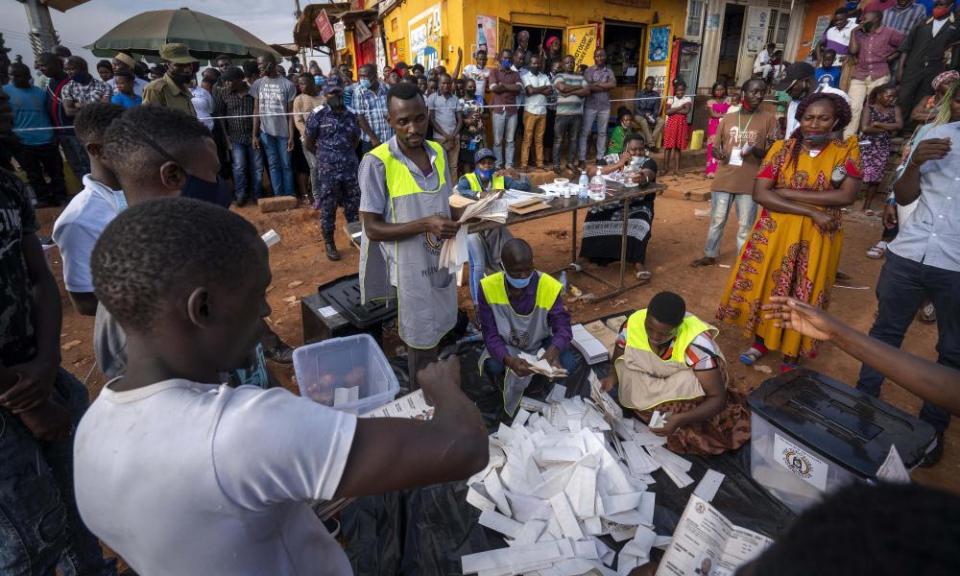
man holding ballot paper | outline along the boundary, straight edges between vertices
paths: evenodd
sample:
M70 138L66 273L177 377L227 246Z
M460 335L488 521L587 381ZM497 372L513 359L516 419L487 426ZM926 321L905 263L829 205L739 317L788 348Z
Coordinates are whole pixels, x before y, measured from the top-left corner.
M450 219L449 201L451 185L448 179L447 158L441 145L426 139L429 116L425 101L413 83L400 83L391 88L386 98L388 121L396 135L366 154L360 166L359 181L361 192L360 214L363 227L360 266L360 285L364 302L396 295L398 302L398 333L408 348L408 365L411 389L417 389L416 375L418 370L437 360L439 342L455 325L458 313L456 281L448 268L439 266L442 241L455 237L461 225Z

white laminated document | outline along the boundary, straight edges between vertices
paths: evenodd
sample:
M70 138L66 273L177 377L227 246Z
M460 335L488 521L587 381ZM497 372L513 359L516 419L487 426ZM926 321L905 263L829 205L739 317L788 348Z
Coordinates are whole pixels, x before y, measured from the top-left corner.
M753 560L774 541L758 533L736 526L711 505L695 495L691 495L669 547L659 565L656 576L686 576L694 574L708 574L712 576L732 576L741 565Z

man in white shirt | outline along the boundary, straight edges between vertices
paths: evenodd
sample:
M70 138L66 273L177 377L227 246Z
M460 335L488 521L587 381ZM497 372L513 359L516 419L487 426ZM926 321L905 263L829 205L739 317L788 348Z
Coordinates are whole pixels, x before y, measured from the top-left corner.
M529 60L526 73L522 77L526 98L524 105L524 134L520 157L520 170L527 170L531 144L535 146L536 168L545 170L544 161L544 139L546 128L547 97L553 90L552 82L546 74L542 73L540 56L534 54Z
M456 359L430 365L417 376L436 409L431 420L361 419L293 395L284 389L231 388L219 384L218 373L241 365L259 338L263 318L271 313L265 294L271 280L267 251L254 226L238 215L211 204L184 198L167 198L132 206L107 227L93 255L93 276L99 298L128 334L129 363L125 376L109 382L81 421L75 439L75 480L78 508L85 524L139 574L215 575L252 574L289 575L300 574L351 575L346 555L313 512L312 502L380 493L466 478L486 465L488 454L486 433L478 410L459 388L459 364Z
M83 177L84 188L74 197L55 222L52 236L62 255L64 283L73 306L80 315L95 316L97 304L90 268L90 259L97 239L112 219L126 207L126 200L115 174L104 165L102 158L104 132L112 121L123 114L124 108L116 104L92 103L82 108L76 117L74 127L77 137L87 151L92 171Z
M474 54L475 63L467 65L463 71L463 76L474 80L476 85L476 96L478 104L483 104L485 91L488 84L490 69L486 68L488 55L486 49L478 49Z
M809 94L813 92L822 92L840 95L850 104L850 99L846 92L832 87L827 84L817 84L815 76L816 69L810 64L805 62L795 62L786 68L783 80L773 86L775 90L785 92L792 98L788 106L786 118L786 129L784 138L790 138L795 129L800 125L796 117L796 112L799 102Z
M753 70L753 74L759 74L761 78L766 78L771 70L770 60L777 46L772 42L766 44L765 48L758 53L755 59Z

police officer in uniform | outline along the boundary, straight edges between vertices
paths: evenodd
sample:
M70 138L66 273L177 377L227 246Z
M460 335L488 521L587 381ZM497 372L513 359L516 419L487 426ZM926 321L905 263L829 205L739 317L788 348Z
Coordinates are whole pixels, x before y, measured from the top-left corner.
M360 281L363 302L396 295L398 302L398 328L400 337L408 347L408 363L411 388L417 389L416 372L437 359L439 341L456 323L458 310L456 278L446 269L438 267L442 240L454 238L460 225L450 219L449 202L451 183L448 179L447 159L441 144L426 140L429 116L424 98L413 83L399 83L391 88L387 97L388 122L395 132L394 137L373 149L364 156L359 169L361 196L360 213L363 229L360 266Z

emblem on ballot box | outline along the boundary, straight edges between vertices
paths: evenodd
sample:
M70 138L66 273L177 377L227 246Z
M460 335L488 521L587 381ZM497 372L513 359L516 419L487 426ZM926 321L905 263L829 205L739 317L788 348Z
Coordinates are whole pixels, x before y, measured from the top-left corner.
M777 462L795 476L822 491L826 490L827 476L829 465L825 462L779 434L774 434L774 454Z

